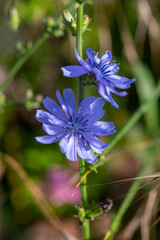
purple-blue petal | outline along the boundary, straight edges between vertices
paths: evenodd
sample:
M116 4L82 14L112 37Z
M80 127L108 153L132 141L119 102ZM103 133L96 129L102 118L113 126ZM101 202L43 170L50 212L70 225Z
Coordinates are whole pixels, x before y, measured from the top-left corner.
M96 54L91 48L87 48L86 53L86 54L88 57L89 58L85 61L88 63L93 67L97 66L100 62L100 59L98 57L98 51Z
M102 109L104 105L104 101L100 98L88 97L81 102L83 103L79 105L78 112L78 120L84 123L85 122L90 123L94 122L98 120L102 117L103 117L105 113L106 112Z
M102 97L103 98L107 101L111 103L115 108L119 108L118 104L114 101L111 95L111 93L108 87L107 87L103 84L100 82L99 81L98 87L98 91L99 93Z
M43 129L47 134L52 135L65 134L63 135L67 134L65 132L65 128L63 127L55 126L51 125L43 124Z
M99 94L103 97L102 98L109 102L110 101L108 95L107 97L106 86L100 82L98 84L98 90Z
M41 143L46 144L50 144L55 142L59 140L63 137L63 133L62 135L57 135L59 136L53 135L55 136L50 135L40 136L36 137L36 140Z
M62 153L64 153L65 154L67 159L73 161L77 161L77 157L76 142L76 138L71 134L69 134L65 136L59 143L59 145L61 149Z
M96 122L91 124L91 126L88 126L88 128L91 132L93 135L100 136L104 136L114 134L116 132L114 124L111 122L100 121L96 121Z
M80 64L87 70L88 70L89 73L92 69L91 65L84 61L79 55L77 49L75 49L75 56Z
M98 138L90 134L84 133L83 136L88 142L91 148L96 152L100 154L108 147L110 146L107 144L102 143Z
M69 116L71 116L73 120L74 119L75 119L76 110L76 106L75 97L73 92L69 87L68 89L64 89L63 91L63 95L64 101L65 101Z
M110 75L106 77L107 80L113 82L115 84L122 85L123 86L124 85L133 83L135 80L136 79L130 79L120 76L116 75L112 74L114 75Z
M109 51L105 51L107 52L102 56L100 60L102 61L100 62L104 62L104 60L106 64L109 64L112 58L112 54L110 50L107 50Z
M125 84L121 85L117 84L116 85L115 87L121 89L126 89L130 88L130 84Z
M85 139L81 138L79 138L78 145L77 149L79 157L83 159L89 163L93 163L92 164L98 161L98 160L92 152L89 147Z
M92 102L96 100L96 97L91 96L89 97L88 97L82 100L79 105L78 108L77 112L77 116L79 120L84 117L84 114L88 112L89 107ZM86 108L87 106L87 110Z
M65 122L57 117L51 114L46 111L42 110L37 110L36 117L36 119L40 122L44 123L48 125L53 125L64 126L65 124Z
M94 57L93 54L93 52L91 48L87 48L86 50L86 54L92 63Z
M57 90L56 93L56 95L60 105L61 105L61 107L66 115L69 120L69 117L68 110L64 101L61 95L59 90Z
M70 66L66 66L61 68L62 72L63 70L63 75L67 77L78 77L84 75L90 71L85 68L86 67L76 65L72 65Z
M116 94L117 95L122 97L128 95L128 93L124 91L123 92L119 92L114 89L110 89L112 93Z
M68 121L67 120L66 116L63 111L60 107L55 101L48 97L46 97L43 101L43 105L44 105L46 109L54 115L58 117L60 119L64 121Z
M97 82L98 81L99 81L103 80L103 76L104 77L102 72L97 68L93 68L92 72L95 74Z
M104 76L109 76L117 73L119 69L118 64L114 63L114 64L107 65L109 66L104 70Z

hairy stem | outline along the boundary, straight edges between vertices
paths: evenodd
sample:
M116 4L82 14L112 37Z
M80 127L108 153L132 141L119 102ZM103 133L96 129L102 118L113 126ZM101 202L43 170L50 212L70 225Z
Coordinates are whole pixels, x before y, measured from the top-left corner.
M76 44L77 50L81 58L82 56L82 30L83 12L83 4L79 4L79 6L77 10L77 29ZM81 193L81 206L84 207L86 206L88 201L87 196L87 189L86 185L87 181L87 178L85 178L84 181L82 181L80 185ZM90 238L90 230L89 221L86 221L85 219L85 224L84 222L82 227L83 235L83 239L85 240L89 240ZM79 87L78 102L80 103L84 98L84 92L85 90L81 78L79 78ZM80 179L85 173L85 162L83 159L79 159Z

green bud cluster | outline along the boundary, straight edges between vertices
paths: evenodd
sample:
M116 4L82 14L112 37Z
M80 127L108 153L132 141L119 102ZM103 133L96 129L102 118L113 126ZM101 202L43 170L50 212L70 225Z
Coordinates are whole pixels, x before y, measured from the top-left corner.
M24 43L23 43L20 41L17 42L16 47L17 53L19 57L20 57L26 54L28 51L29 50L31 49L33 45L32 41L29 40L27 41Z
M27 110L31 110L37 108L39 108L41 103L42 103L42 99L43 99L42 95L39 94L35 95L34 94L32 89L28 89L30 90L27 90L26 95L25 105L27 109Z
M62 26L60 23L57 27L57 25L55 21L52 17L48 17L44 22L45 28L46 28L46 32L50 34L50 35L54 35L56 37L60 37L64 35L64 32L62 28Z
M20 17L18 11L15 7L11 7L13 8L10 8L8 12L9 18L9 24L12 30L16 32L18 30L20 23Z
M95 220L93 219L98 218L102 216L103 212L102 208L101 208L99 204L98 207L96 206L94 202L91 203L93 204L91 204L85 208L80 206L81 207L76 207L77 211L78 211L76 217L78 217L81 223L82 224L84 225L88 222L86 221Z
M68 9L64 10L62 14L63 18L63 19L65 26L69 28L73 36L76 36L76 27L77 29L76 21L68 10L66 10Z
M62 14L63 18L64 24L67 28L69 28L73 36L76 36L77 28L76 16L75 19L67 9L65 10L64 10ZM84 15L83 18L82 27L82 31L83 33L88 30L89 30L88 27L89 24L91 20L87 15Z

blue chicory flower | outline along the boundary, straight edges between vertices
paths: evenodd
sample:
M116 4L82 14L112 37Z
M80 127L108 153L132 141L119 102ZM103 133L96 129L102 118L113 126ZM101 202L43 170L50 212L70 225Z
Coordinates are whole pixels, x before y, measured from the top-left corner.
M114 88L125 89L129 88L131 83L132 83L136 80L134 79L130 79L120 76L116 75L119 69L119 64L116 63L114 59L111 63L112 55L111 51L106 51L106 53L100 58L98 57L98 53L96 53L90 48L86 49L86 53L88 57L86 61L83 60L79 55L76 49L75 50L75 55L78 61L81 65L82 66L76 65L66 66L61 68L63 72L63 75L67 77L76 77L81 76L88 73L93 73L96 77L97 82L98 80L98 91L102 98L111 103L114 107L118 108L119 107L117 103L113 100L111 93L113 93L119 96L126 96L128 92L122 91L124 92L119 92Z
M89 147L90 146L96 153L101 154L103 150L109 147L109 144L104 144L95 136L100 136L109 135L115 133L116 131L112 122L98 121L104 115L105 111L102 109L104 105L104 101L100 98L93 97L93 96L85 98L79 105L78 110L76 110L76 106L75 97L73 91L69 88L63 90L63 99L59 91L56 92L56 95L59 102L60 106L53 100L47 96L43 101L45 107L49 112L42 110L38 110L36 115L36 119L43 124L43 130L49 135L35 137L37 141L44 144L50 144L60 140L59 145L62 152L66 155L67 159L73 161L77 161L77 153L79 157L90 163L94 163L98 160L93 153Z

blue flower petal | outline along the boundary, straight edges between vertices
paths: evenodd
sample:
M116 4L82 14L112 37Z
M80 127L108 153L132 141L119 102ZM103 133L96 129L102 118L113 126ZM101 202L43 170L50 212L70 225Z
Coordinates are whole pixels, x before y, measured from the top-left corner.
M46 144L50 144L60 140L63 136L63 134L61 135L57 135L59 136L54 135L54 136L49 135L41 136L36 137L36 140L41 143Z
M79 121L83 122L83 124L86 120L88 124L96 121L100 119L100 118L104 116L105 112L102 108L104 105L104 101L100 98L93 98L87 97L81 102L83 103L79 105L78 112L78 117Z
M64 89L63 92L63 97L66 104L66 106L68 110L69 116L71 116L73 120L74 119L75 119L76 110L76 106L75 97L73 92L69 87L68 89Z
M46 97L43 101L43 105L44 105L46 109L54 115L58 117L60 119L64 121L68 121L67 120L66 116L63 111L55 101L48 97Z
M79 105L78 108L77 113L77 117L79 120L84 117L84 114L88 112L89 107L92 102L96 100L96 97L91 96L89 97L88 97L82 100ZM87 110L86 108L87 106Z
M51 125L43 124L43 129L47 134L52 135L64 134L65 135L66 134L65 129L64 127L55 126Z
M99 121L95 121L97 122L90 124L92 125L87 127L91 132L93 135L100 136L104 136L108 135L113 134L116 132L114 125L112 122Z
M72 65L70 66L66 66L61 68L62 72L63 70L63 75L67 77L78 77L84 75L90 71L85 68L85 67L76 65Z
M116 85L115 87L121 89L126 89L130 88L130 84L125 84L121 85L117 84Z
M107 64L109 64L112 58L112 54L110 50L107 50L109 51L105 51L107 52L102 56L100 60L101 60L101 63L104 62Z
M48 125L52 125L50 124L54 125L63 126L65 125L65 122L57 117L51 114L46 111L42 110L37 110L36 117L36 119L40 122L44 123Z
M110 89L112 93L116 94L117 95L122 97L128 95L128 93L124 91L123 92L119 92L114 89Z
M110 88L107 88L106 86L106 90L109 100L111 101L109 101L115 108L119 108L118 104L113 100L111 93Z
M91 71L95 74L96 78L96 80L99 81L103 80L104 76L101 71L97 68L95 68Z
M134 79L129 79L121 76L115 75L110 75L106 77L106 79L116 84L123 85L130 84L134 82L136 80Z
M66 115L69 120L70 115L69 117L69 115L68 110L64 101L58 89L56 92L56 95L60 105L61 105L61 107Z
M87 48L86 53L86 54L88 57L89 58L85 61L88 63L93 67L95 67L100 63L100 59L98 57L98 53L95 54L95 53L91 48ZM93 54L94 53L94 56Z
M115 108L119 108L118 104L114 101L111 95L111 93L109 89L110 88L108 88L103 84L100 82L99 81L98 87L98 91L99 93L102 97L103 98L107 101L111 103Z
M93 52L91 48L87 48L86 50L86 54L92 63L94 57L93 54Z
M98 160L92 152L89 147L86 141L84 140L86 139L80 138L79 137L78 145L77 149L79 157L83 159L89 163L93 163L92 164L98 161Z
M107 97L106 86L105 85L100 82L99 81L98 87L98 91L99 93L102 97L103 98L107 101L109 102L110 100L108 96Z
M66 135L59 143L59 147L60 146L62 152L65 154L67 159L73 161L77 161L77 157L76 144L77 144L76 141L77 139L71 134Z
M96 153L101 154L105 149L109 147L109 145L107 144L102 143L98 138L90 134L84 133L83 136L88 142L90 146Z
M75 48L75 56L80 64L87 70L88 70L89 73L92 69L92 67L80 57L77 50Z
M116 74L119 70L118 64L114 63L115 64L111 64L109 65L103 70L104 76L108 76Z

